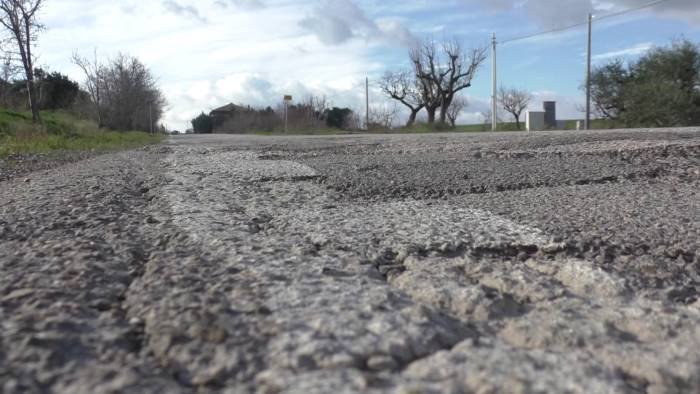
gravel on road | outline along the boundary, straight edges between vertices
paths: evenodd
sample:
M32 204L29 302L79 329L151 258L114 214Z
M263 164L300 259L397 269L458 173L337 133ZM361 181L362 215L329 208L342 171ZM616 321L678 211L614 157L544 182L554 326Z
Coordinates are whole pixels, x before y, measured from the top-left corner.
M307 137L201 136L178 137L161 146L105 155L0 181L0 393L145 393L510 392L636 392L665 393L700 392L700 130L694 129L632 131Z
M101 152L81 151L59 151L48 153L15 154L4 157L0 157L0 182L5 181L35 172L43 170L48 170L70 163L72 163L92 157L96 156Z

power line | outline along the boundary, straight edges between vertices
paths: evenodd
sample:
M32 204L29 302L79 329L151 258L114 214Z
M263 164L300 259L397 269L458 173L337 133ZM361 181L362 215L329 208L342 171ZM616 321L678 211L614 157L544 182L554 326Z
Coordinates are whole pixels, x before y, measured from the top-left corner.
M500 42L500 44L504 44L550 34L559 32L583 26L588 24L587 20L582 22L567 26L539 32L507 39ZM613 13L602 15L595 18L598 20L606 19L619 16L655 6L672 0L657 0L650 3Z
M599 17L596 17L596 19L600 20L614 17L637 11L644 9L653 7L660 4L667 2L672 0L658 0L653 2L636 7L621 11L613 13L603 15Z
M500 44L505 44L517 41L525 40L531 38L563 31L567 30L586 25L589 23L587 22L581 22L576 24L563 27L540 32L522 36L516 37L501 41Z

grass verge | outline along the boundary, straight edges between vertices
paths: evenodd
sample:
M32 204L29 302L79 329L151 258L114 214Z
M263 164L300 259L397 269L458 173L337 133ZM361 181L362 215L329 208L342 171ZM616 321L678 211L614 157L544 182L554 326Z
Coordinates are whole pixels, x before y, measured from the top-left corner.
M30 114L0 109L0 158L17 154L48 153L55 151L108 151L128 149L160 142L164 136L138 132L119 132L100 130L94 122L79 119L68 113L60 111L52 111L42 112L42 125L33 125Z
M418 124L408 128L397 128L392 132L411 133L424 133L447 132L461 132L466 133L487 132L491 132L491 124L485 124L459 125L454 128L445 127L441 128L424 124ZM500 122L498 125L498 131L503 132L517 131L525 131L525 124L521 121L519 130L518 129L515 122ZM611 121L603 119L594 119L591 123L591 129L611 129L616 126ZM576 120L565 120L563 130L576 131Z
M431 125L422 123L409 127L399 127L391 129L373 130L368 131L362 130L316 129L308 130L310 129L290 130L286 132L278 130L253 132L248 134L265 136L296 135L329 135L362 134L366 133L375 134L404 134L445 133L470 133L491 132L491 124L459 125L455 127ZM519 130L515 122L502 122L498 124L498 132L525 131L525 124L521 121ZM602 130L615 128L617 126L613 122L603 119L593 119L590 128ZM565 120L562 130L576 131L576 120Z

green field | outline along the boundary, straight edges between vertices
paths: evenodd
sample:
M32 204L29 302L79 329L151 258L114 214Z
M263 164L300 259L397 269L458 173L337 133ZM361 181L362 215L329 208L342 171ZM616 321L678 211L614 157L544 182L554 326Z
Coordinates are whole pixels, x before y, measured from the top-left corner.
M41 113L42 119L42 124L36 125L32 123L31 114L0 109L0 157L5 157L16 154L37 153L44 153L56 151L107 151L127 149L160 142L164 136L158 135L152 135L142 132L118 132L102 130L98 128L96 123L88 120L80 119L69 113L61 111L46 111Z

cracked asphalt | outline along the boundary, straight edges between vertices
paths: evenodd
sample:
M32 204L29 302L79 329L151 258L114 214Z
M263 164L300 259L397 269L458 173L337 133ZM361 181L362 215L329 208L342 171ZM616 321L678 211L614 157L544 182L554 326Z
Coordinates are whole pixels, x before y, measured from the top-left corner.
M453 393L474 392L667 393L700 392L700 129L532 133L338 136L323 137L183 136L154 147L100 156L25 175L0 174L0 287L0 393L325 393L332 392Z

